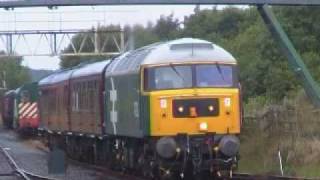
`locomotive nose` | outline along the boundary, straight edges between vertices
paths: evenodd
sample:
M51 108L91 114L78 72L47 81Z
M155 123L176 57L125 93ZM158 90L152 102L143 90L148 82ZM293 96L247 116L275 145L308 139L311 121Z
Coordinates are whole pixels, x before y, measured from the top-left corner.
M239 139L235 136L231 135L227 135L222 138L219 144L219 146L220 152L229 157L233 157L236 156L239 151L240 143Z
M172 158L176 155L177 149L177 144L175 140L171 137L163 137L159 139L156 144L156 150L159 156L163 158L168 159Z

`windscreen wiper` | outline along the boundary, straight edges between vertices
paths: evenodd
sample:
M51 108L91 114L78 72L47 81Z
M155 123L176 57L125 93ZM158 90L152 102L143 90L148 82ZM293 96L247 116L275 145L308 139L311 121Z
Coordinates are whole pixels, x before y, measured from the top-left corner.
M223 74L219 63L215 63L217 69L223 81L225 81L224 75Z
M184 84L186 84L186 80L184 78L178 71L175 66L174 66L171 64L169 64L169 65L174 72L182 79Z

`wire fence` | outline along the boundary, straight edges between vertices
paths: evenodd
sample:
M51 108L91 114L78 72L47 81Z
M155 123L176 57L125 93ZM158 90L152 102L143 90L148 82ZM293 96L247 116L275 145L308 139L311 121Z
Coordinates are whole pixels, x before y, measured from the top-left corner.
M272 107L268 108L263 112L252 115L245 116L244 121L243 129L249 131L255 129L259 130L261 132L265 135L276 135L274 134L289 135L303 137L320 137L320 109L308 108L296 106L291 109L287 109L280 106Z

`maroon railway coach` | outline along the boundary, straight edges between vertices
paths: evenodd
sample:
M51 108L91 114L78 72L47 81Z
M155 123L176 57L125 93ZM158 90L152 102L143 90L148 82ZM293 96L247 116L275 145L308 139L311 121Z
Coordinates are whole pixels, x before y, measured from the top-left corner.
M43 79L39 83L40 96L39 100L41 108L41 122L40 129L49 132L53 131L56 133L76 133L80 135L84 134L97 135L102 135L103 131L103 116L104 118L103 109L104 75L105 69L109 63L109 61L104 61L86 65L82 65L70 70L62 71L53 74Z

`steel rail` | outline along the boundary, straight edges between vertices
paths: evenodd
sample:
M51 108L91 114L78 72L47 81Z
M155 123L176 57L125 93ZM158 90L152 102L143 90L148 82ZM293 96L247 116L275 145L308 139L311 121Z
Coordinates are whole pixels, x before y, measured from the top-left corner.
M0 148L1 153L3 153L9 164L14 171L14 173L15 173L25 180L57 180L52 178L51 178L34 174L30 172L24 170L19 167L13 158L7 151L7 150L1 147ZM12 177L12 174L7 174L8 176L11 175Z
M4 148L1 148L2 153L6 156L5 157L8 161L8 162L12 168L13 168L15 172L21 176L24 180L31 180L18 166L14 160Z
M311 178L296 177L290 176L270 175L259 175L247 173L234 173L232 179L237 180L265 180L269 179L276 180L315 180Z
M22 170L23 172L24 173L29 177L33 178L31 179L40 180L58 180L56 179L47 177L35 174L24 170Z

